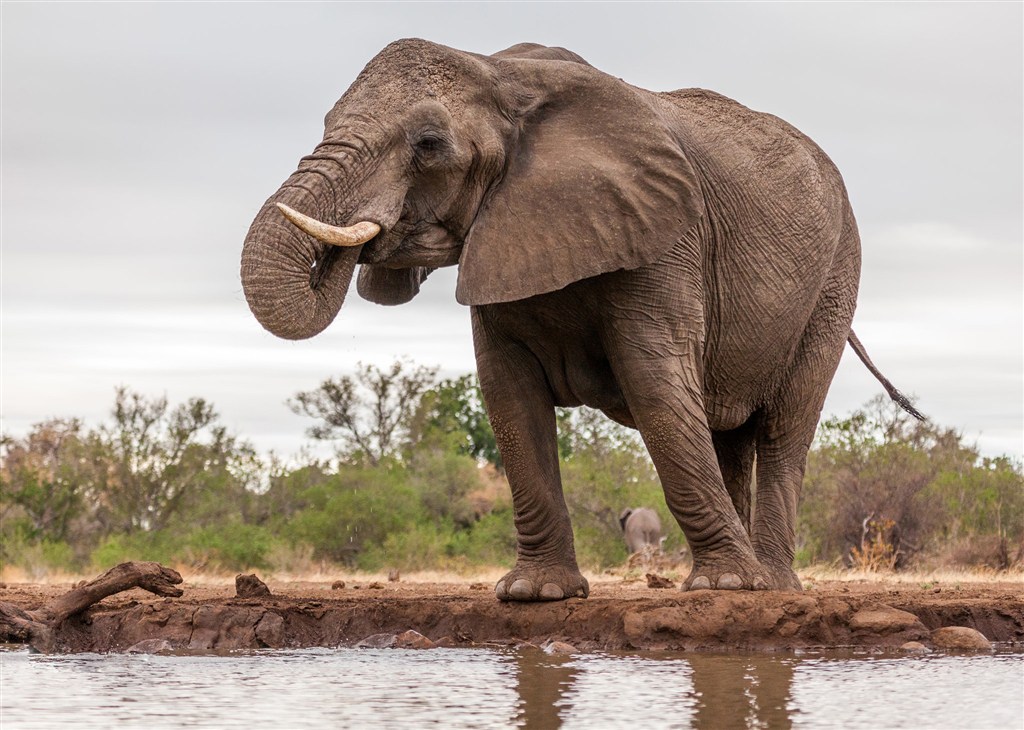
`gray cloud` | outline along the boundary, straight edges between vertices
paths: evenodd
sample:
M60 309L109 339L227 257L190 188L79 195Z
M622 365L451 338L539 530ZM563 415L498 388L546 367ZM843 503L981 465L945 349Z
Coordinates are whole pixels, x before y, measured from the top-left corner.
M351 298L340 318L323 337L302 344L273 340L247 313L237 276L240 241L261 202L320 138L324 114L367 61L388 42L411 35L486 54L525 40L572 48L601 69L649 89L703 86L783 117L813 136L843 171L865 242L863 280L856 328L883 370L941 423L961 427L989 453L1022 453L1022 138L1022 6L1018 4L605 4L165 4L6 4L2 13L3 428L17 432L48 415L103 417L118 383L178 399L200 394L216 403L229 423L264 447L290 451L301 441L302 422L283 407L284 398L362 360L385 361L400 354L456 372L473 369L467 310L454 303L454 272L435 274L414 304L388 310ZM846 357L836 378L825 412L848 412L879 390L854 357Z

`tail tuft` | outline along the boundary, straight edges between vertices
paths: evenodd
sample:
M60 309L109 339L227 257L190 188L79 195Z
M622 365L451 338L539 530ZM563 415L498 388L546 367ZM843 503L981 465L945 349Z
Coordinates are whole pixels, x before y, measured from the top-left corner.
M884 387L891 399L905 411L918 420L923 421L927 420L925 416L915 408L910 399L897 389L877 368L869 358L862 344L851 328L848 341L854 351L868 369Z

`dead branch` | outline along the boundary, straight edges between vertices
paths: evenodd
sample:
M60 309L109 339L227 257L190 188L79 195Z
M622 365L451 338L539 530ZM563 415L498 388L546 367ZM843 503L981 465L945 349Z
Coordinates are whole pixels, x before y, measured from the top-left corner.
M25 641L40 652L48 653L54 650L56 631L65 620L80 613L107 597L134 588L140 588L160 596L179 597L184 592L175 586L183 581L179 573L154 562L126 562L112 568L90 582L75 588L40 608L32 611L25 611L9 603L0 602L0 639L5 635L11 640Z

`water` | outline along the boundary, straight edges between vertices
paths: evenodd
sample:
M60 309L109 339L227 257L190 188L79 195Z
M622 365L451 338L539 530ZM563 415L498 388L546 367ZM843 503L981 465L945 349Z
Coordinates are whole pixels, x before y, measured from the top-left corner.
M1024 728L1024 656L1017 654L912 657L828 654L782 655L718 655L692 654L547 656L538 651L496 651L475 649L397 650L320 649L211 656L85 655L46 656L20 651L0 653L0 725L6 730L25 728L252 728L421 728L680 728L991 728Z

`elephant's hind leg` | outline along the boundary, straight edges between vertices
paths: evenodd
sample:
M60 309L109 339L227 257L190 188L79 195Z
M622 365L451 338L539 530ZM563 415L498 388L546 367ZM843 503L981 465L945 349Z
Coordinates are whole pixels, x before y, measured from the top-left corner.
M758 432L756 451L757 489L755 512L751 536L754 549L759 561L772 572L776 589L801 590L800 583L792 567L795 554L796 514L808 454L830 383L838 366L850 329L856 295L859 257L851 254L837 262L824 287L783 385L763 411L763 420Z
M746 423L735 429L727 431L712 431L712 438L719 466L726 488L743 528L749 535L751 531L751 515L752 499L751 484L754 464L756 440L757 418L756 413Z

